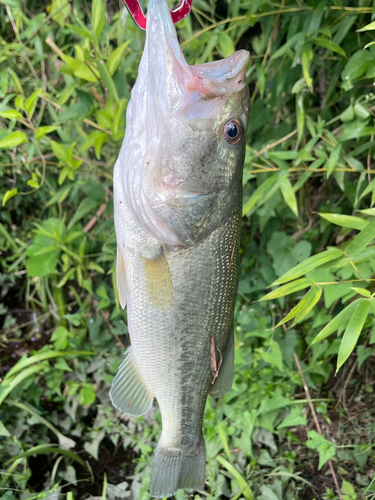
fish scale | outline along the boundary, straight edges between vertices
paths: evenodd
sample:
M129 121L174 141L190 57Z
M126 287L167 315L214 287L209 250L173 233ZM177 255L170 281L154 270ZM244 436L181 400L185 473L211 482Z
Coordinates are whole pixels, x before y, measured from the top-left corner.
M158 498L169 496L180 488L202 490L205 485L205 447L202 431L203 416L208 393L220 398L230 389L233 380L234 362L233 317L238 284L239 262L239 243L242 203L242 176L249 105L246 71L249 56L246 51L239 51L224 60L191 67L186 62L180 49L166 0L149 0L146 43L137 79L128 108L126 134L114 171L114 215L117 243L117 282L121 307L126 305L131 344L114 380L110 394L113 404L124 413L140 416L150 410L154 397L159 405L162 418L162 433L155 455L150 486L151 495Z

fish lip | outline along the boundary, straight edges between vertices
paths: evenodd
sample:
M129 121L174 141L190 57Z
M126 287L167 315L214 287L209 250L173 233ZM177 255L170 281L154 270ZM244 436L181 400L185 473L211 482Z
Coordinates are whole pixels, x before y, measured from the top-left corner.
M194 65L190 67L194 75L202 79L209 78L221 83L235 78L242 72L246 73L246 70L249 62L250 54L247 50L241 49L224 59L199 65Z

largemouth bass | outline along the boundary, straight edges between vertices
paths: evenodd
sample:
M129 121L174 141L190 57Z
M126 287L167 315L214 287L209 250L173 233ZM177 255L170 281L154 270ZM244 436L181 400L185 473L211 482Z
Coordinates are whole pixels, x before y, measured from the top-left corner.
M121 306L126 306L131 345L112 385L111 398L115 407L126 414L143 415L150 409L155 396L160 407L163 429L155 455L150 486L151 497L168 497L181 488L203 490L205 485L205 447L202 431L203 414L208 393L220 397L232 386L234 363L233 316L238 284L239 260L239 243L242 203L242 179L249 100L246 76L249 54L242 49L224 60L193 66L187 64L182 53L166 0L150 0L148 7L146 41L137 79L127 110L126 133L114 171L114 219L118 246L117 261L117 284Z

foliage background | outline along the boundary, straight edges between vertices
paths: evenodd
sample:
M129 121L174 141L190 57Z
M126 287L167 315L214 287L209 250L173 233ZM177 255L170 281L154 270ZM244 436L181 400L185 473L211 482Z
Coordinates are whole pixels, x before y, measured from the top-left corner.
M236 375L232 390L221 401L208 400L204 424L207 447L207 486L204 494L177 493L175 498L238 498L267 500L375 498L374 463L374 292L375 250L371 244L374 233L374 105L375 49L371 27L361 32L375 14L372 2L282 0L279 4L266 0L194 1L193 13L177 27L188 63L202 63L231 54L237 47L251 51L248 79L252 102L244 178L244 221L242 237L242 271L236 311ZM54 0L47 5L37 0L0 0L0 194L4 204L0 212L0 284L1 356L0 415L0 500L39 498L130 498L146 500L153 455L160 432L160 415L156 407L146 417L125 419L110 405L108 391L128 342L125 311L120 310L114 284L115 237L113 224L112 171L124 134L125 111L136 76L145 37L118 3ZM269 284L282 284L266 298ZM315 421L306 397L311 393Z

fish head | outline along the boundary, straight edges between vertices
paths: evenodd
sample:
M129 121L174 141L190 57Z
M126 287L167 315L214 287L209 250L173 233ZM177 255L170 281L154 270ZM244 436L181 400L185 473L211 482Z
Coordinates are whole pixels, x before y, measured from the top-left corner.
M160 242L170 245L191 246L214 230L233 210L234 205L242 202L242 173L249 108L249 98L246 76L249 54L246 50L241 50L222 60L194 66L188 66L181 50L166 0L150 0L147 15L146 43L131 101L128 106L126 135L119 158L124 196L128 208L137 222Z

